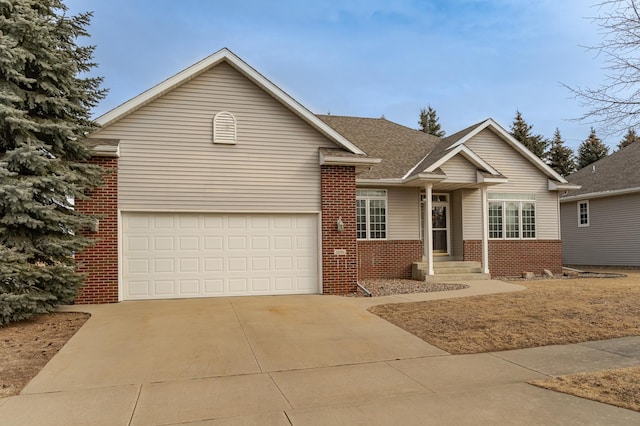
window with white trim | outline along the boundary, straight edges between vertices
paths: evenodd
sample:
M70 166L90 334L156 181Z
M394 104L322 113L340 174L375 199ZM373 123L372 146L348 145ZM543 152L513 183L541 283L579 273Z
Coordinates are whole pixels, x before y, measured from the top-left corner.
M578 227L586 227L590 226L589 207L589 201L587 200L585 201L581 201L577 203L578 225Z
M358 239L386 239L386 219L387 191L378 189L357 189L356 194L356 227Z
M488 193L488 211L489 239L536 239L536 211L535 194L529 193Z
M221 111L214 116L213 123L213 143L220 144L236 144L237 140L236 134L237 132L236 120L232 113L225 111Z

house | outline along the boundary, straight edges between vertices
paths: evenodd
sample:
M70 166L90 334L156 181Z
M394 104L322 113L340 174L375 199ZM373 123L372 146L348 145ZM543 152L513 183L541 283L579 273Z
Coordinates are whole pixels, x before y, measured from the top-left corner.
M526 270L541 273L544 268L560 273L562 261L559 222L559 192L573 188L490 118L441 140L383 119L315 115L225 48L96 119L102 127L89 137L95 154L92 160L106 168L105 185L93 192L88 200L77 200L77 209L101 216L93 231L97 245L77 254L78 268L88 276L76 303L106 303L124 300L241 295L305 294L342 294L354 291L359 278L418 276L436 280L443 264L471 268L482 276L515 276Z
M580 189L568 191L561 195L561 217L564 263L571 265L616 266L640 266L640 143L634 143L576 172L568 177L572 182L581 185Z

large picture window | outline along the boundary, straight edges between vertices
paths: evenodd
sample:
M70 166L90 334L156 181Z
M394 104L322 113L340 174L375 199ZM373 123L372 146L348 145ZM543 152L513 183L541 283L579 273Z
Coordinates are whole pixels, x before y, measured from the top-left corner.
M386 219L387 191L378 189L358 189L356 196L356 226L358 239L386 239Z
M535 194L499 193L489 193L488 196L489 201L488 206L489 238L494 239L536 239L536 213Z

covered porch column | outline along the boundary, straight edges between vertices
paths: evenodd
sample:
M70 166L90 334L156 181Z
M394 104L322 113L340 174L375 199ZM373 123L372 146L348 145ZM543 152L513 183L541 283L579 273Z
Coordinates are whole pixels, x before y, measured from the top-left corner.
M482 273L489 274L489 260L488 244L489 234L488 211L488 204L487 189L487 185L482 185L480 189L481 189L481 204L482 232Z
M425 192L424 219L423 252L425 255L425 259L427 263L427 273L430 277L434 275L433 262L433 248L432 215L432 184L428 182L425 186Z

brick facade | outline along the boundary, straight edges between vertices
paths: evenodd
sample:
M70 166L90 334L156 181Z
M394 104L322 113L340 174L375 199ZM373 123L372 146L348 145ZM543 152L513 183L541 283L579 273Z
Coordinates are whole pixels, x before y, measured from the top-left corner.
M118 158L94 157L90 161L105 168L104 185L95 189L87 200L76 200L75 206L78 210L88 214L100 216L97 232L93 232L88 235L96 240L95 245L75 254L79 272L87 274L84 285L75 300L76 304L113 303L118 301L118 219L117 214L118 200Z
M543 269L548 269L555 274L560 274L562 270L562 240L489 240L489 269L492 277L511 277L520 276L524 271L532 272L538 275L542 275ZM482 261L482 240L465 240L463 243L464 261Z
M423 243L419 240L369 240L369 241L357 241L358 255L358 279L383 278L405 278L410 279L412 276L412 266L414 262L422 259Z
M321 193L322 215L322 270L323 294L343 294L357 291L357 261L355 201L356 197L355 166L321 166ZM341 232L337 230L337 222L340 217L345 227ZM335 250L345 250L346 255L336 254Z

